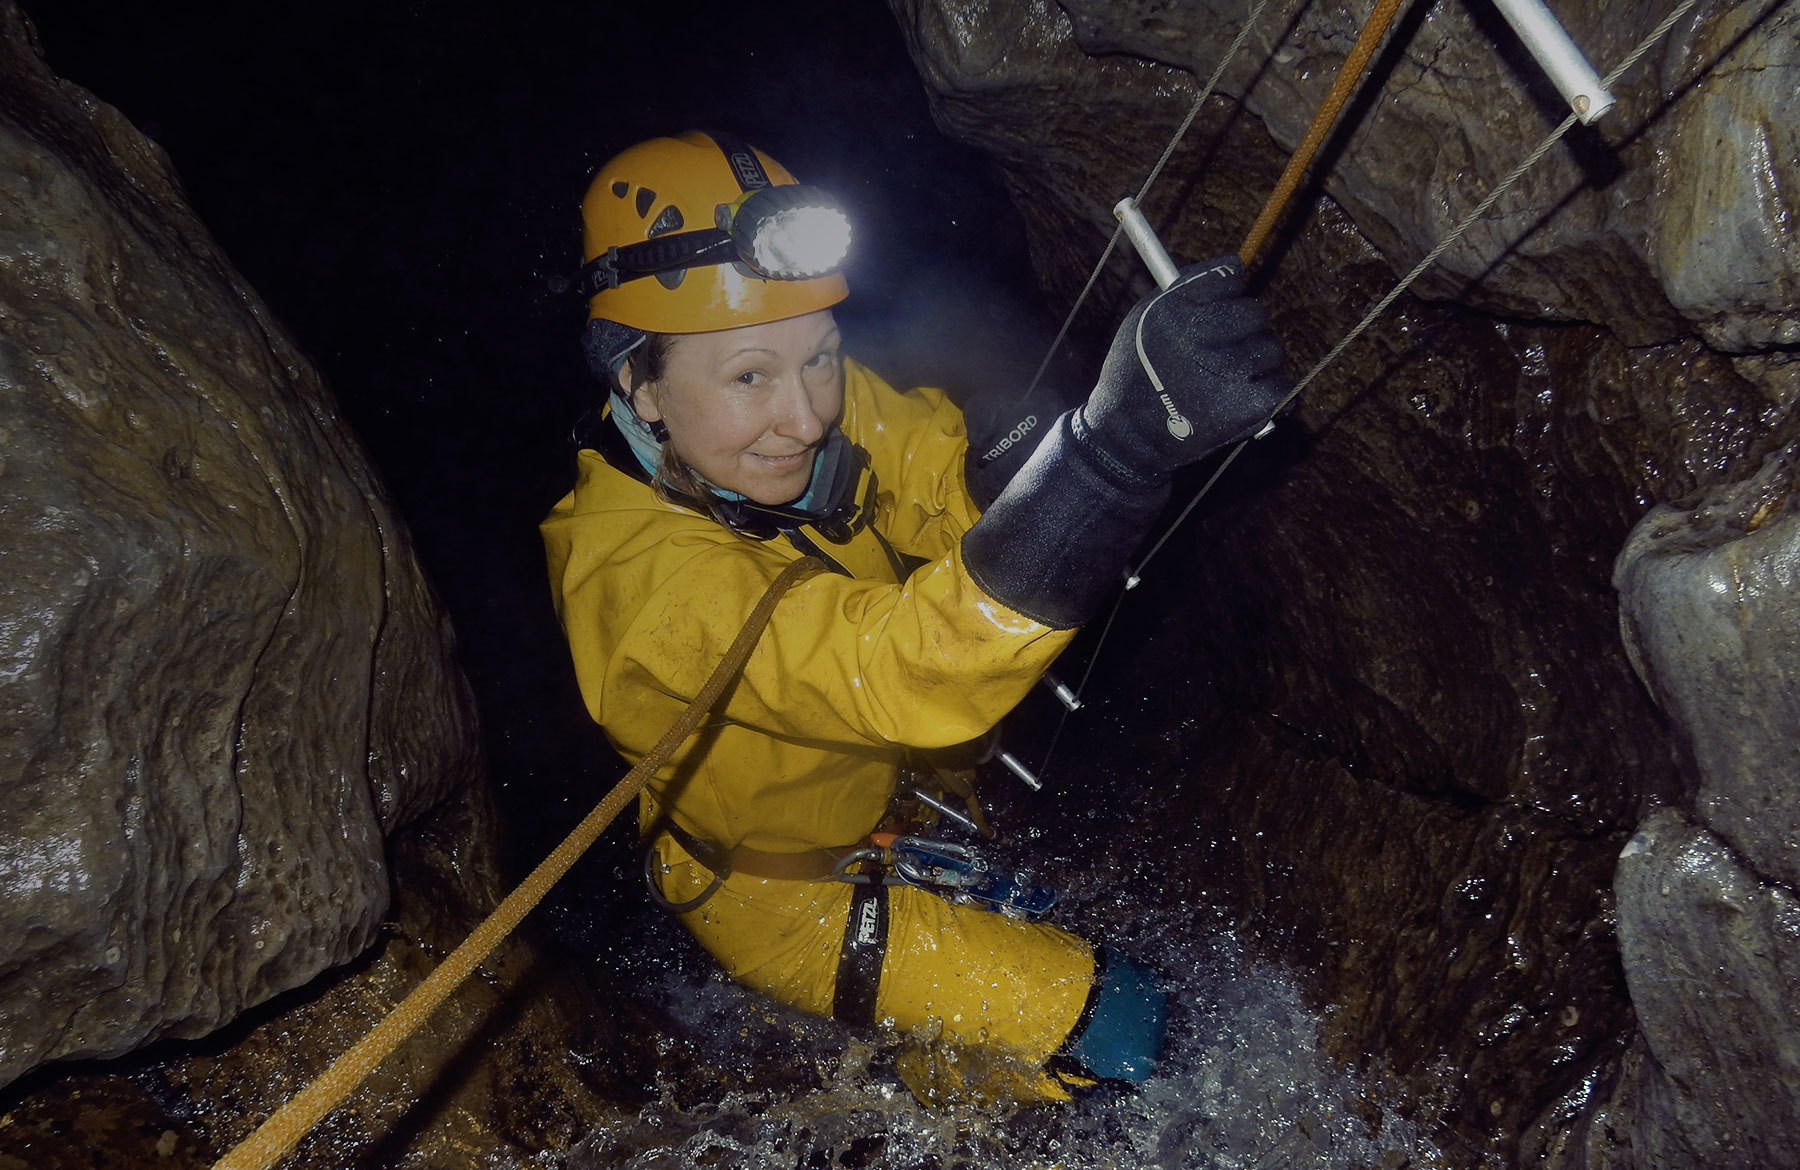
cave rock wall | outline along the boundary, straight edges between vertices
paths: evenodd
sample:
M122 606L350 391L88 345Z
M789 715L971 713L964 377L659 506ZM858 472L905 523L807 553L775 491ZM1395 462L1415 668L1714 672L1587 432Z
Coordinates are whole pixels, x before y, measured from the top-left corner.
M1550 1165L1629 1165L1636 1152L1715 1150L1744 1114L1718 1114L1703 1082L1705 993L1679 980L1647 987L1709 946L1704 917L1755 887L1769 939L1784 936L1792 822L1768 817L1797 740L1782 655L1792 620L1771 553L1757 611L1771 634L1725 687L1702 654L1666 677L1655 662L1698 614L1692 586L1644 592L1642 628L1668 631L1656 643L1621 644L1613 561L1656 505L1687 509L1752 477L1795 438L1797 245L1793 192L1800 188L1794 113L1800 3L1702 4L1615 86L1620 105L1594 128L1577 128L1417 287L1314 384L1275 436L1253 447L1144 576L1094 678L1164 731L1111 787L1145 789L1163 821L1215 843L1193 890L1231 902L1251 935L1298 962L1331 1012L1328 1044L1481 1151L1508 1161L1527 1149ZM943 128L993 157L1025 217L1040 277L1067 306L1113 230L1111 205L1139 187L1249 11L1249 3L891 0ZM1404 6L1365 91L1353 100L1256 277L1297 373L1311 364L1568 112L1489 5L1444 1ZM1235 250L1373 5L1273 4L1145 200L1148 216L1178 260ZM1554 7L1604 73L1674 5L1569 1ZM1679 867L1686 844L1653 810L1673 809L1749 868L1659 899L1652 930L1641 898L1647 866ZM1791 1001L1758 990L1767 1011L1732 1025L1746 1036L1767 1025L1755 1125L1774 1126L1793 1094ZM1124 248L1101 272L1076 328L1099 340L1150 281ZM1778 947L1753 965L1745 928L1732 985L1783 989L1793 959ZM1752 748L1694 730L1695 722L1767 731ZM1121 769L1105 744L1061 768ZM1730 608L1707 612L1708 640L1744 616Z
M1636 1058L1615 1093L1612 1109L1631 1130L1636 1164L1681 1167L1782 1164L1800 1141L1800 886L1800 605L1800 514L1794 513L1797 451L1790 447L1769 457L1755 476L1716 489L1686 507L1659 506L1637 525L1616 566L1624 638L1635 668L1680 728L1700 781L1687 809L1658 809L1622 853L1617 881L1619 930L1625 972L1640 1022Z
M112 109L49 73L17 8L0 7L0 679L0 1085L47 1060L120 1054L161 1036L197 1036L363 950L375 936L390 897L383 835L473 782L478 768L473 712L445 624L415 563L405 531L317 375L189 211L165 156Z
M1751 4L1704 4L1614 86L1622 105L1529 171L1512 197L1444 256L1420 290L1537 317L1596 322L1639 344L1698 328L1717 348L1747 352L1800 341L1800 237L1793 228L1800 177L1800 8L1780 0ZM1324 188L1399 272L1411 267L1570 111L1491 4L1438 1L1403 5L1374 71L1381 89L1351 104L1346 132L1328 146ZM1176 74L1145 75L1141 63L1157 61L1202 79L1210 75L1251 13L1249 0L1207 0L1177 8L1152 2L990 0L971 4L897 3L949 126L973 138L996 100L1050 80L1037 66L1067 57L1069 47L1159 93L1153 107L1096 109L1095 132L1138 133L1116 119L1134 113L1150 126L1174 130L1190 85ZM1220 80L1219 91L1241 102L1284 153L1297 145L1373 4L1272 3ZM1601 73L1622 62L1673 3L1559 3L1556 14ZM1003 158L1025 166L1047 126L1014 137Z

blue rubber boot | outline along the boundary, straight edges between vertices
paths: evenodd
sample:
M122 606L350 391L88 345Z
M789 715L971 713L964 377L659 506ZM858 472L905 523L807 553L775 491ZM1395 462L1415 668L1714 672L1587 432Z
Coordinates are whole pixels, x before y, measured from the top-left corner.
M1149 1078L1162 1044L1165 1028L1165 996L1157 986L1154 973L1110 948L1102 947L1096 953L1099 983L1086 1023L1063 1051L1096 1078L1139 1083Z

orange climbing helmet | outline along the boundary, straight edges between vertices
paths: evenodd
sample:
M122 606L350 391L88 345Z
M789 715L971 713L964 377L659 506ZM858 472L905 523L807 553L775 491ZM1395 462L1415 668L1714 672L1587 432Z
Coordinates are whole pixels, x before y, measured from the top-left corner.
M777 161L726 134L692 131L673 138L656 138L631 147L602 166L583 199L584 265L577 281L590 306L589 316L651 333L693 333L766 323L827 308L843 300L849 291L840 270L851 238L848 218L827 194L800 184Z

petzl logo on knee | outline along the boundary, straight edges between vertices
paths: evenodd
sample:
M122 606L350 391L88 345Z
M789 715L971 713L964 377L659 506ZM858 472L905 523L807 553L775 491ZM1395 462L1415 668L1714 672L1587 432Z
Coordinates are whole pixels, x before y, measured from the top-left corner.
M859 909L859 917L855 942L858 946L876 943L880 938L879 924L880 906L872 899L862 903Z

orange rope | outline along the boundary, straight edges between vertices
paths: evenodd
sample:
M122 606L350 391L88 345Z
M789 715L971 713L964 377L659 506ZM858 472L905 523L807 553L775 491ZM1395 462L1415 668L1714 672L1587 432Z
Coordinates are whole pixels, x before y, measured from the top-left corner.
M543 897L698 725L741 668L766 625L780 596L804 574L825 569L815 558L803 558L787 566L766 591L722 659L688 707L652 749L599 803L547 858L402 1002L321 1074L213 1166L213 1170L267 1170L363 1080L391 1051L407 1038Z
M1289 159L1284 171L1258 217L1237 251L1246 269L1251 266L1298 186L1303 173L1334 123L1403 0L1379 0L1341 67L1328 94L1316 113L1313 122Z

